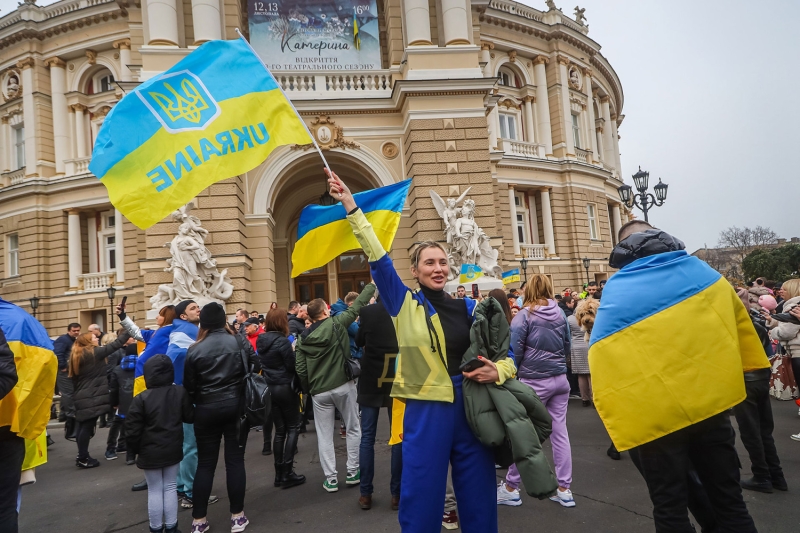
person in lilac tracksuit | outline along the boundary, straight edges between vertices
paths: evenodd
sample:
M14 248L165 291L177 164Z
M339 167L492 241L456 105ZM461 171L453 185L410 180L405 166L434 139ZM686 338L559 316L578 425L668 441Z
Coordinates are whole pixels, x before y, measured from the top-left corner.
M551 440L555 465L555 471L559 486L557 494L549 498L565 507L574 507L575 503L569 488L572 480L572 467L571 450L566 423L566 416L570 387L567 377L566 356L570 350L570 335L566 317L555 301L551 282L545 275L535 274L529 279L524 292L524 306L511 322L511 344L517 365L519 380L534 389L552 417L552 429ZM498 487L498 504L516 506L522 504L519 494L520 474L513 464L509 469L505 482Z

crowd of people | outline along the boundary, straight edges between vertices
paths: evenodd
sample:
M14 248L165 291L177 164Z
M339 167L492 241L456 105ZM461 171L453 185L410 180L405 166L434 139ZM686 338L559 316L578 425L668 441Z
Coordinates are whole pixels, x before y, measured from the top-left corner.
M679 240L638 220L624 226L609 264L620 270L611 281L588 282L580 293L567 288L557 295L548 276L534 273L520 288L473 295L460 285L454 295L445 291L449 270L446 250L437 242L421 242L411 255L411 273L418 287L407 288L346 185L334 174L329 174L330 193L342 202L354 234L369 259L373 282L333 303L318 298L303 305L293 300L285 310L274 303L266 314L239 309L230 323L223 305L186 300L160 309L156 329L139 328L119 305L120 329L112 336L93 324L85 334L75 322L52 344L57 363L56 380L65 437L77 443L76 468L97 468L101 462L89 455L89 444L98 424L110 426L104 459L115 460L120 454L143 471L144 477L132 490L147 490L150 532L177 533L179 507L192 509L191 533L208 532L207 507L219 500L211 491L222 444L232 533L247 528L245 446L251 432L263 432L262 455L273 456L276 487L287 489L304 484L311 473L295 472L298 437L313 419L321 467L320 482L325 492L339 491L334 439L337 434L347 441L345 486L360 486L358 506L366 511L373 507L375 448L380 411L386 410L391 428L390 504L404 531L425 533L460 527L466 532L497 532L497 505L521 506L521 491L570 509L578 504L572 492L573 466L567 418L569 399L579 397L584 408L596 407L610 434L608 456L617 461L626 450L647 483L657 531L692 531L689 511L705 531L757 531L742 498L742 488L766 493L788 489L774 442L771 398L796 399L800 362L800 279L779 283L760 278L745 288L721 287L711 304L718 320L699 319L703 326L738 331L739 340L729 352L735 383L688 419L641 437L646 421L636 407L618 409L607 376L620 366L597 347L639 323L634 315L688 302L693 294L716 287L717 278L687 256ZM684 265L673 284L692 271L695 293L654 295L654 303L628 297L626 291L659 270L678 264ZM251 372L264 376L270 400L261 425L253 428L243 415L246 377ZM728 411L732 410L750 458L752 477L741 480ZM552 466L542 454L541 444L549 437L553 452ZM497 467L508 467L506 477L496 485ZM681 334L690 337L700 334L689 326ZM0 427L0 449L9 432Z

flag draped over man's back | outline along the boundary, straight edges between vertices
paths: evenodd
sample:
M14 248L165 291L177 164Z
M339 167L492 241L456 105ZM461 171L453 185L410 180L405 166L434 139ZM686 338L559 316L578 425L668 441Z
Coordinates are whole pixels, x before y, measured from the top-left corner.
M97 139L89 168L106 185L111 203L139 228L146 229L189 201L201 191L215 182L249 171L264 161L276 147L289 144L308 144L313 142L306 127L263 63L244 39L229 41L209 41L167 71L147 81L125 96L106 117Z
M331 206L309 205L302 209L298 226L297 240L292 256L292 277L296 277L306 271L323 266L344 252L360 248L347 219L347 214L342 204L338 203ZM399 225L401 214L412 180L408 179L401 182L353 195L356 202L371 224L384 249L389 250Z

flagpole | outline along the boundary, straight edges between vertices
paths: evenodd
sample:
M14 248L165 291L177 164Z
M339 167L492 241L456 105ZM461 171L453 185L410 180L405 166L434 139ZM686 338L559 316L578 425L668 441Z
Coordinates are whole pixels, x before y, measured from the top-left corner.
M289 104L296 114L298 118L303 125L312 141L312 142L323 162L325 167L329 173L332 173L327 161L320 147L297 110L279 83L266 65L252 46L237 27L236 30L240 37L247 45L260 62L266 71L273 80L278 88L283 94Z

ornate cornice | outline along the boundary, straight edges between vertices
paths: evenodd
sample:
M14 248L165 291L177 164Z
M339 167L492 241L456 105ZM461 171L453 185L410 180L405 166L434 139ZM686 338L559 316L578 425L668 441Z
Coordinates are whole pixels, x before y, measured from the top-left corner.
M0 39L0 49L7 48L25 40L37 40L42 41L55 35L65 34L93 24L98 24L123 17L129 16L126 8L122 7L128 3L121 0L116 3L108 3L118 8L115 11L92 15L53 26L43 30L39 30L21 26L19 30L9 35L4 38ZM31 24L31 21L22 21L21 19L15 24L24 23ZM32 22L36 25L40 25L44 23ZM48 22L53 19L48 19Z
M115 40L112 44L113 48L118 49L131 49L131 40L128 38L120 40L116 41Z
M55 67L62 68L66 68L66 62L61 59L57 57L52 57L44 60L44 65L50 68Z
M35 61L33 57L28 57L18 61L16 65L17 68L22 69L31 68L35 66Z

